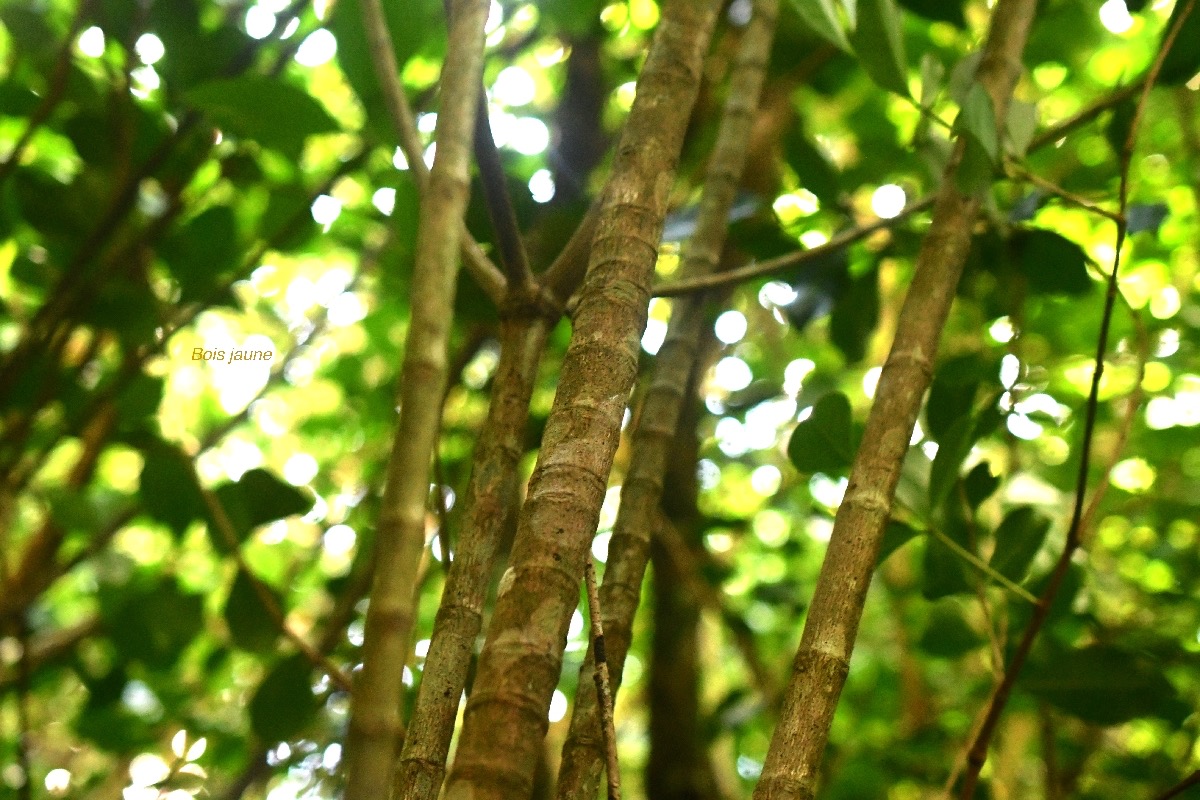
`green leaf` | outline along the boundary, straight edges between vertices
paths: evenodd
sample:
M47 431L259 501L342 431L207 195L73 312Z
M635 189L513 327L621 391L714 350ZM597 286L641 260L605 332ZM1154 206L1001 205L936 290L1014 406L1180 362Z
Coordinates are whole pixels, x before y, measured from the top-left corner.
M163 242L160 252L181 288L181 302L206 300L219 284L221 277L240 264L240 252L235 214L230 206L218 205L206 209L178 229Z
M271 652L280 633L276 623L250 577L244 570L239 569L224 608L223 616L229 628L233 643L239 648L253 652ZM283 609L283 604L279 595L264 585L273 598L277 609Z
M120 429L124 431L136 429L146 426L148 420L156 414L163 398L165 387L165 378L141 374L130 382L128 386L118 394L115 403L118 412Z
M976 509L989 497L993 494L1000 484L1000 478L991 474L990 463L984 461L972 468L964 479L964 489L968 504L972 509Z
M853 457L851 407L848 398L840 392L832 392L824 396L816 403L810 416L798 425L791 436L788 447L789 458L801 473L825 472L834 473L849 466Z
M996 545L989 562L991 568L1018 583L1024 579L1035 556L1042 546L1050 527L1050 521L1029 507L1020 507L1008 513L995 532Z
M361 4L356 0L340 0L335 6L328 27L339 43L336 58L351 86L366 110L371 127L381 135L392 135L383 95L370 56L371 50L364 28ZM444 13L438 0L409 0L403 3L386 2L382 4L398 65L402 69L408 61L419 52L434 63L442 61L446 38ZM579 7L578 0L566 0L573 6L572 11L585 31L597 22L601 7L597 7L591 19ZM539 5L539 12L550 14L548 10Z
M914 13L933 21L943 21L965 29L966 22L963 10L966 0L898 0L900 4Z
M311 135L339 131L339 126L318 101L304 91L283 80L256 76L242 77L207 82L188 91L185 96L190 104L207 115L213 123L235 135L254 140L265 146L274 148L293 159L299 156L306 138Z
M1200 71L1200 10L1193 10L1184 21L1180 30L1165 58L1159 75L1158 82L1165 85L1177 85L1186 83ZM1175 3L1175 9L1164 28L1158 50L1165 46L1167 37L1188 4L1183 0Z
M799 126L790 126L783 136L784 158L799 177L803 187L817 196L823 205L835 208L841 196L840 178L837 170L803 132ZM790 249L796 249L794 243Z
M860 0L857 17L857 26L850 39L865 71L880 86L905 97L909 96L907 73L907 62L902 35L903 25L902 15L893 0Z
M961 114L963 129L971 135L982 147L993 164L997 163L999 158L999 139L995 111L991 98L981 84L976 83L971 88L962 107Z
M1041 293L1081 294L1093 288L1087 272L1087 255L1079 245L1057 233L1046 229L1031 228L1015 232L1012 241L1020 269L1027 279L1032 290Z
M986 640L972 628L966 620L959 604L951 599L935 603L930 610L930 618L916 645L923 651L935 657L952 659L960 657L982 645Z
M306 513L313 506L313 501L306 493L282 480L264 469L257 468L248 471L236 482L223 484L214 490L215 497L228 516L240 543L258 526L294 515ZM216 549L221 552L229 552L231 547L213 519L208 518L210 537Z
M883 563L888 557L905 544L921 533L906 523L895 520L889 520L885 529L876 563L877 567Z
M168 525L177 537L182 536L191 522L202 517L205 512L203 500L187 462L187 456L171 445L157 441L143 450L144 460L140 479L139 496L142 506L149 516Z
M801 18L812 31L831 44L844 51L850 52L851 48L838 14L836 4L831 0L793 0L793 4Z
M830 336L832 341L844 354L848 364L858 363L866 356L868 343L878 324L880 305L878 286L878 271L872 268L864 275L851 279L848 287L834 306L830 321Z
M134 587L124 592L115 604L101 604L105 625L117 649L123 657L141 662L152 668L164 668L173 665L184 649L203 630L203 598L199 595L184 593L171 578L147 587Z
M1053 656L1038 664L1031 664L1022 674L1020 682L1024 689L1044 699L1055 707L1084 721L1101 725L1113 725L1144 717L1171 717L1177 713L1179 697L1176 690L1157 666L1132 653L1108 644L1095 644Z
M929 489L931 507L937 509L944 503L958 479L959 471L974 442L974 421L968 412L956 420L945 434L938 439L938 449L931 468Z
M973 135L965 135L964 139L965 143L964 152L955 176L955 184L962 194L969 197L982 198L991 185L995 174L995 162L981 142Z
M973 591L973 584L969 577L968 568L969 564L966 558L932 533L925 540L925 551L923 563L924 579L922 585L922 595L931 601L956 594L967 593ZM942 533L949 540L968 553L972 552L965 522L953 515L948 515L948 521Z
M256 690L249 704L249 714L252 729L262 742L271 744L290 739L302 729L317 711L318 703L311 690L311 666L302 654L296 654L277 663Z
M1018 100L1014 98L1010 103L1005 129L1006 139L1011 153L1017 157L1022 157L1026 154L1036 132L1039 119L1037 105Z

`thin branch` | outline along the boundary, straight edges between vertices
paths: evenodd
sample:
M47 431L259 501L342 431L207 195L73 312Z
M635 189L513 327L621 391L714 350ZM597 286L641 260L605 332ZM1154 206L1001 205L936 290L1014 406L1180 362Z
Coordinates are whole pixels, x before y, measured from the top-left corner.
M1122 251L1128 233L1126 215L1128 204L1130 168L1140 125L1153 87L1167 54L1173 45L1185 20L1194 10L1197 0L1185 0L1186 4L1167 35L1142 87L1130 129L1120 153L1119 210L1113 268L1109 276L1088 399L1080 452L1080 464L1076 481L1074 506L1065 544L1031 618L1006 669L1004 679L992 694L984 722L970 746L968 764L960 795L965 800L973 798L979 775L986 760L990 742L1013 687L1049 614L1053 602L1067 574L1075 552L1080 547L1093 439L1099 405L1099 393L1114 308L1119 292L1119 273Z
M426 514L431 461L437 445L442 400L447 382L447 351L453 317L460 245L468 239L464 223L469 194L471 148L484 60L484 29L489 10L488 0L457 0L451 17L448 49L441 80L441 105L436 128L436 156L422 197L409 306L410 316L399 388L400 409L387 466L377 530L375 575L364 630L363 668L358 674L352 699L346 755L346 800L374 800L388 796L403 725L400 712L403 689L401 674L411 653L411 640L419 596L417 578L426 538ZM380 81L397 80L395 75L378 69Z
M699 355L706 319L703 295L693 295L675 304L662 348L655 362L653 376L632 434L632 458L621 489L621 501L613 529L600 599L606 612L605 627L609 637L608 658L614 688L619 687L651 548L651 541L663 496L664 479L671 448L688 395L689 382ZM745 167L755 115L758 110L779 12L779 0L755 0L731 70L730 85L705 178L695 231L683 248L683 274L701 279L717 272L726 243L729 212ZM587 693L578 695L562 757L557 797L561 800L589 800L595 796L604 754L593 736L603 711ZM587 657L579 672L580 686L599 665Z
M766 277L797 268L822 259L881 230L891 229L914 214L932 207L937 199L931 196L912 203L894 217L879 220L844 231L820 246L787 254L758 263L716 274L685 278L678 281L659 285L654 288L654 297L672 297L740 283L757 278Z
M1155 800L1171 800L1181 795L1191 787L1200 785L1200 770L1196 770L1189 775L1177 784L1156 797Z
M755 800L813 800L835 710L850 669L850 660L887 521L891 515L901 468L923 399L932 378L938 346L970 248L972 232L982 205L982 192L964 195L957 186L965 145L961 134L941 179L930 226L921 247L863 435L820 570L780 714L754 794ZM976 79L992 100L996 120L1005 118L1022 66L1022 55L1036 9L1036 0L1000 0L995 6Z
M797 268L844 248L878 231L891 229L915 213L931 208L936 200L934 195L916 200L895 217L879 220L856 227L837 235L824 245L782 256L721 274L666 283L655 287L654 295L658 297L670 297L770 276L793 268ZM1111 93L1069 118L1058 123L1034 137L1028 149L1030 153L1057 141L1135 94L1146 82L1142 79ZM1061 196L1064 190L1053 186L1053 191ZM1101 209L1096 209L1097 213L1110 216Z
M483 195L493 229L496 235L499 251L510 291L527 292L534 286L534 279L509 191L506 177L492 131L486 94L481 87L476 117L474 140L475 157L479 168Z
M597 231L556 393L516 531L509 567L503 578L465 713L453 766L445 791L447 797L524 797L530 794L547 727L548 709L562 669L566 633L579 600L580 582L620 438L621 423L637 373L638 337L645 325L656 252L688 120L699 90L703 60L720 4L717 0L680 0L664 4L604 193Z
M595 666L593 672L599 706L602 735L604 745L608 794L609 800L620 800L620 776L614 719L613 696L610 686L607 658L605 652L602 614L594 567L590 553L586 557L584 574L589 606L589 616L592 634L592 653Z
M377 79L383 91L384 100L394 132L419 190L424 191L429 179L429 171L424 161L423 148L413 112L399 78L399 69L381 0L360 0L368 44L368 50ZM465 266L487 295L499 306L503 301L507 288L507 282L501 271L487 256L460 220L462 253Z
M1010 159L1006 159L1005 166L1006 171L1017 178L1027 181L1070 204L1109 220L1115 223L1120 221L1120 215L1116 212L1111 211L1040 176Z

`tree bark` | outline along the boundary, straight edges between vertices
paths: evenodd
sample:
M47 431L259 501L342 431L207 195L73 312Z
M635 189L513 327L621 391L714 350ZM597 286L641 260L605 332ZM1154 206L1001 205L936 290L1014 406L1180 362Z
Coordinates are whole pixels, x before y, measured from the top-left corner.
M650 549L651 533L656 525L668 452L676 430L705 320L702 295L682 300L674 309L665 341L656 360L654 377L633 434L633 458L622 491L601 592L607 659L615 690L619 686ZM746 150L769 56L778 10L778 0L758 0L742 39L717 140L707 173L695 234L685 248L683 269L686 275L705 275L716 270L725 241L728 215L745 161ZM604 760L596 699L592 692L578 691L570 731L564 750L557 795L560 800L590 800L594 798ZM590 650L580 672L579 687L589 685L595 660Z
M810 800L815 797L819 768L832 720L849 668L849 662L875 562L913 427L931 377L939 340L970 245L972 228L980 207L980 198L962 195L956 181L964 147L961 136L944 174L934 208L932 223L918 255L915 274L899 318L897 332L879 382L864 433L819 577L777 725L754 796L755 800ZM1021 59L1037 0L998 0L977 77L991 97L998 121L1006 119L1010 98L1022 68Z
M534 321L506 320L502 323L500 361L494 383L488 417L475 452L472 475L465 501L465 522L462 538L455 552L434 627L413 715L393 786L393 796L399 800L436 800L444 779L447 754L476 639L481 629L483 605L494 569L505 522L516 510L518 490L517 470L529 414L529 405L550 322L541 318Z
M718 4L712 0L673 0L665 5L606 189L571 341L561 369L558 389L518 527L510 568L505 574L466 713L458 750L446 792L447 800L483 800L529 797L547 723L551 695L558 681L570 618L579 601L579 587L619 438L621 421L636 374L639 344L646 322L650 283L673 176Z
M447 377L447 348L452 319L463 216L467 205L474 122L483 63L484 26L489 10L488 0L458 0L452 8L448 54L442 77L442 100L436 134L437 152L421 205L410 306L411 314L400 386L400 413L388 466L376 542L376 568L364 633L363 662L353 693L347 751L347 800L377 800L388 796L397 741L401 733L402 670L408 658L415 612L417 572L425 541L425 524L430 465L438 433L441 402Z

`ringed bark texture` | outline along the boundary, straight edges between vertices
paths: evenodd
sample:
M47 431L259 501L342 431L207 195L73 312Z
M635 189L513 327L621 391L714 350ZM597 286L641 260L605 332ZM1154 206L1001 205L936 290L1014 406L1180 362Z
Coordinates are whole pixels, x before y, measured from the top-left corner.
M902 308L893 345L882 372L863 437L817 583L780 716L754 796L755 800L810 800L815 797L819 767L833 717L848 671L850 658L883 531L890 514L901 467L923 397L930 382L938 344L970 246L972 228L980 207L979 198L962 195L956 180L963 147L961 140L945 171L935 203L931 227L921 245L913 281ZM1004 119L1022 67L1021 59L1037 0L998 0L976 79L991 96L998 120Z
M665 5L605 191L592 251L557 392L519 523L509 569L503 577L446 791L447 800L523 800L529 796L548 721L549 702L559 678L570 618L579 601L579 587L619 439L621 421L636 374L639 344L646 322L651 280L668 199L686 125L698 91L702 64L719 3L714 0L673 0Z
M681 299L674 310L633 438L633 457L622 491L601 592L607 660L614 689L619 686L650 550L650 539L657 522L668 453L675 434L704 324L703 295ZM778 0L758 0L741 42L715 147L708 169L695 233L684 249L684 273L689 276L709 274L716 269L725 240L728 215L745 162L746 154L778 15ZM559 800L590 800L595 797L604 761L603 743L599 735L599 710L594 692L578 691L571 724L564 750L557 794ZM595 660L590 649L580 672L578 687L590 684Z
M441 401L447 378L447 347L452 317L463 217L468 198L474 119L483 64L484 26L489 10L488 0L460 0L454 3L447 60L442 77L442 100L436 133L437 153L421 205L410 306L411 315L400 385L400 412L388 466L376 542L376 568L364 632L363 665L353 693L347 751L347 800L376 800L389 796L396 744L401 733L402 671L409 655L413 622L417 571L425 543L425 522L431 458L438 434Z
M505 320L501 326L501 353L486 423L475 452L472 475L465 502L466 521L461 540L455 552L434 627L413 715L398 767L392 795L397 800L437 800L445 774L447 756L476 638L482 626L482 609L493 572L502 531L518 500L517 469L528 419L530 400L550 324L547 319L530 320Z

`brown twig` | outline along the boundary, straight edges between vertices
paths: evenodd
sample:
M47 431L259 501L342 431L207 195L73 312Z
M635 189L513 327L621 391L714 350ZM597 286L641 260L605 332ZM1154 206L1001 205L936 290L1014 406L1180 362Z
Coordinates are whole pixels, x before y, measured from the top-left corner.
M687 278L656 286L653 291L655 297L672 297L739 283L757 278L769 276L800 267L828 256L879 231L890 229L914 214L932 207L936 198L932 196L913 202L894 218L882 219L847 230L835 236L824 244L810 249L787 254L758 263L716 274Z
M1082 542L1082 525L1086 499L1091 450L1099 405L1099 393L1114 308L1119 293L1118 282L1122 250L1128 233L1126 215L1128 204L1130 167L1140 125L1150 94L1167 54L1173 45L1185 20L1194 10L1197 0L1185 0L1186 4L1167 35L1142 87L1130 129L1121 150L1119 162L1120 178L1118 201L1119 212L1113 268L1109 276L1096 351L1094 369L1088 398L1080 452L1080 465L1076 481L1074 505L1065 543L1040 599L1005 671L1004 679L992 694L985 719L968 752L968 765L960 796L965 800L971 800L997 724L1017 679L1048 616L1053 602L1068 572L1074 554Z
M592 651L594 662L593 678L596 688L600 714L602 738L604 743L608 796L609 800L620 800L620 777L614 718L613 700L604 643L602 614L594 567L589 553L585 561L585 582L589 605L589 616L592 634Z

